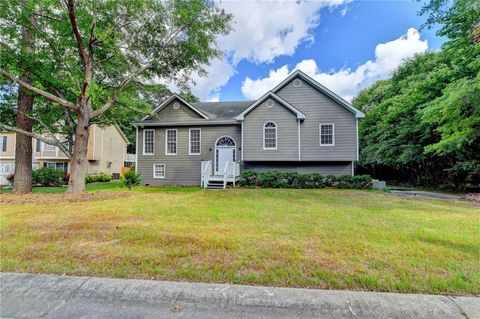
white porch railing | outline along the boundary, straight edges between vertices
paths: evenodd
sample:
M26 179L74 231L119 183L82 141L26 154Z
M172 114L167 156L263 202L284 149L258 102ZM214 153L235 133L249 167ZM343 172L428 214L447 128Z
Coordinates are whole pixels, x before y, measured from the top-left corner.
M240 175L240 162L234 162L228 161L226 162L222 172L217 172L214 176L213 171L213 166L212 161L201 161L201 187L206 188L208 187L209 181L223 182L223 188L226 188L227 183L231 182L234 187Z
M213 175L212 172L213 172L212 168L212 161L202 161L201 164L201 186L204 188L206 188L208 184L208 181L209 177Z

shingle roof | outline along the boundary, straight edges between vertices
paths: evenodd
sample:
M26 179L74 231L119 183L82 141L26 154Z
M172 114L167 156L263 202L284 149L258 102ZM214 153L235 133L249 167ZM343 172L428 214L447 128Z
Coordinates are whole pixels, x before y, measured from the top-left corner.
M191 103L191 105L207 115L210 119L218 121L223 120L234 120L235 116L239 115L251 105L255 101L228 101L226 102L203 102Z

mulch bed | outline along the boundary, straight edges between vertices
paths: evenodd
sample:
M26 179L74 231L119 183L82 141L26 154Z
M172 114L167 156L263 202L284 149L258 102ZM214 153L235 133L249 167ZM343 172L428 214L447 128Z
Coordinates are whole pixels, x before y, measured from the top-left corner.
M0 194L0 204L42 204L46 203L69 202L75 202L92 201L113 199L118 198L123 198L134 194L131 192L85 192L80 194L51 193L41 193L19 194L8 193Z
M480 193L469 193L462 197L464 199L468 201L474 202L475 203L480 204Z

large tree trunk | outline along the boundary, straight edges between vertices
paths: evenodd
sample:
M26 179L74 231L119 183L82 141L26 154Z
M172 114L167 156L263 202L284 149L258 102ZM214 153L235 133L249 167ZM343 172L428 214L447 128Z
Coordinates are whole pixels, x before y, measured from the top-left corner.
M15 175L13 189L15 193L28 193L32 191L32 137L20 133L16 133L15 160ZM16 119L16 127L28 132L32 132L32 120L29 116L33 109L33 101L34 97L33 93L23 87L19 87L18 94L18 103ZM33 40L29 31L26 27L22 27L22 44L25 51L30 52L33 50ZM28 70L24 69L20 77L21 80L29 84L32 82L31 74ZM35 23L33 12L29 21L33 24Z
M24 134L16 133L15 160L15 175L13 188L15 193L28 193L32 191L32 138ZM32 131L32 120L26 115L31 113L33 106L33 95L27 90L20 87L18 95L18 109L16 117L16 127L25 131L30 132ZM21 78L25 81L29 81L30 79Z
M78 113L78 120L75 132L75 136L72 157L71 161L69 182L68 186L67 193L79 193L85 191L85 180L87 168L87 153L88 149L89 127L89 114Z

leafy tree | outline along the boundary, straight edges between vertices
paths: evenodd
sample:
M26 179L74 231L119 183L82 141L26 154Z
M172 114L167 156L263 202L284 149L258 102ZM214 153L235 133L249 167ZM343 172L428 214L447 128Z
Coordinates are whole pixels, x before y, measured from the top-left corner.
M85 190L86 159L88 139L88 127L95 122L108 122L122 105L132 108L141 108L144 103L136 106L132 98L138 86L164 77L182 87L187 84L193 71L202 72L204 67L212 58L221 56L221 52L215 47L215 39L218 35L228 33L230 17L207 0L110 0L84 1L66 0L62 2L43 0L35 1L34 11L37 18L35 25L29 22L27 13L22 10L20 0L14 0L0 4L0 36L2 43L0 74L22 87L41 97L47 110L58 112L52 105L62 110L61 123L74 128L74 142L68 191L76 193ZM35 51L32 56L18 55L19 25L28 28L35 41ZM32 85L17 76L21 68L27 68L33 74ZM12 130L35 137L35 133L27 132L19 128L7 127Z
M441 0L431 0L426 3L421 12L428 15L426 26L441 23L439 35L449 37L440 52L429 52L418 55L407 61L396 70L390 79L378 82L358 95L353 103L366 113L366 117L360 124L361 163L366 168L380 169L384 177L409 181L416 184L431 185L444 184L450 187L480 187L480 55L480 44L476 35L480 25L479 3L471 0L457 0L453 2Z

